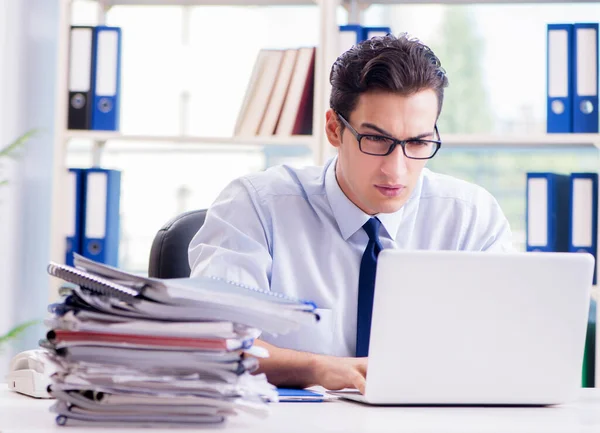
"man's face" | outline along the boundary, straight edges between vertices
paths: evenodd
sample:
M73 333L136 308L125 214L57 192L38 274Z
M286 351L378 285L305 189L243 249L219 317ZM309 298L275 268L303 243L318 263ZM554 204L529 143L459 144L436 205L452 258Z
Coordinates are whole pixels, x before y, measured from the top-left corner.
M404 155L401 146L397 146L391 154L386 156L369 155L361 152L356 139L350 130L346 127L340 136L340 124L335 113L331 109L327 113L326 130L330 143L338 149L338 159L336 169L336 177L341 189L350 200L367 214L392 213L400 209L409 198L427 161L410 159ZM360 134L384 135L401 140L412 138L433 139L438 107L437 96L433 90L428 89L409 96L403 96L389 92L377 91L361 94L355 109L346 120Z

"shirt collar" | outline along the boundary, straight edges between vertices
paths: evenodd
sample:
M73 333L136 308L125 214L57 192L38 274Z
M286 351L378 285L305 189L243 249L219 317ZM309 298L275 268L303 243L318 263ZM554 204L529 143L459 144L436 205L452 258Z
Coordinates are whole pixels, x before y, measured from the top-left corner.
M337 181L335 171L338 157L334 157L326 167L325 178L325 187L328 200L337 223L343 238L346 240L361 228L368 220L371 216L365 213L350 200L341 189ZM375 215L381 222L390 239L395 239L404 213L405 204L401 209L393 213Z

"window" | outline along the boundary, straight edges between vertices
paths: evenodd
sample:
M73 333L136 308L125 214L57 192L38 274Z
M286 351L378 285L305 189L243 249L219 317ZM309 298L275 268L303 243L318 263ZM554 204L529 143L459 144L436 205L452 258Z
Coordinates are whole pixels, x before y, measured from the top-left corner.
M439 121L442 142L446 133L486 133L502 135L544 134L546 130L546 27L548 23L589 22L590 17L600 17L600 4L548 4L460 5L388 5L372 6L365 11L362 21L367 25L388 25L396 35L405 31L425 42L436 52L448 74L450 85L446 91L443 111ZM589 171L596 172L600 164L598 150L591 148L527 148L453 148L442 146L441 152L427 165L433 170L473 182L484 187L495 196L511 224L516 248L525 250L525 203L526 171L552 171L562 173Z
M367 25L385 25L391 27L394 34L407 32L428 44L440 58L443 67L447 70L450 83L445 96L445 105L440 122L440 133L469 133L473 132L492 133L544 133L546 129L546 27L548 23L590 22L591 17L600 17L600 4L566 2L549 4L423 5L373 5L364 12L363 22Z

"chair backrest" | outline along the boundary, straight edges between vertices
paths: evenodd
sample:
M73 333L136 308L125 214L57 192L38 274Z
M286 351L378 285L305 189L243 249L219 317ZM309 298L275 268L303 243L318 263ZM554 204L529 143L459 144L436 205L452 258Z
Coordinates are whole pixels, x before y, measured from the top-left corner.
M207 209L186 212L174 218L165 224L157 233L153 241L150 253L150 257L148 273L150 277L159 278L182 278L189 277L191 271L188 262L188 247L193 237L203 224L205 220Z

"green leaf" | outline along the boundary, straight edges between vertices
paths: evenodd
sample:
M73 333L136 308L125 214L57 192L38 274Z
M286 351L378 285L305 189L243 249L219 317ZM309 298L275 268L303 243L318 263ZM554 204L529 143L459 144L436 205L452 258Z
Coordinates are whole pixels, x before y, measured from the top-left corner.
M19 137L14 141L2 149L0 151L0 158L13 156L14 153L18 150L30 139L39 132L36 128L32 130L28 131Z
M16 338L26 330L30 327L39 323L39 320L32 320L19 325L18 325L9 331L9 332L2 336L0 336L0 344L5 343Z
M0 181L0 187L7 185L9 182L6 180L2 181Z

